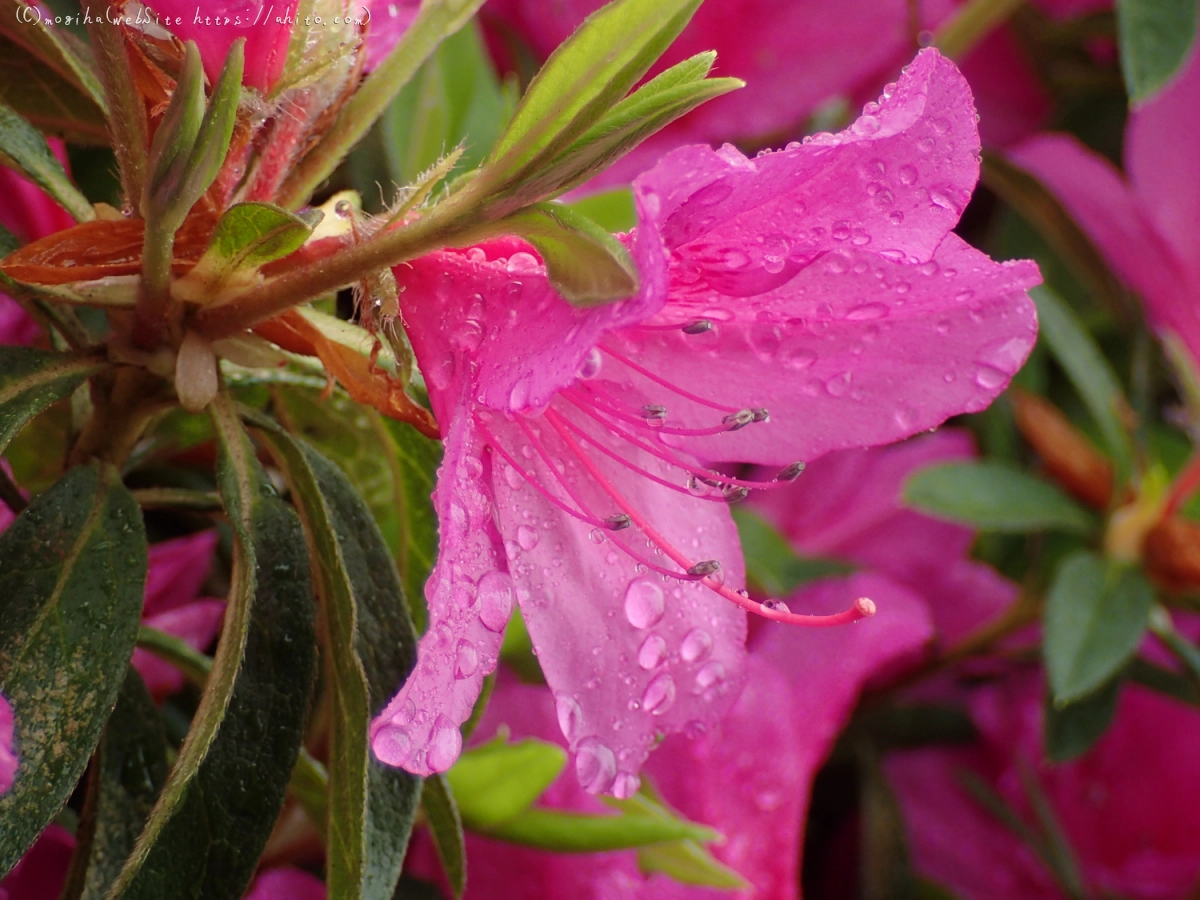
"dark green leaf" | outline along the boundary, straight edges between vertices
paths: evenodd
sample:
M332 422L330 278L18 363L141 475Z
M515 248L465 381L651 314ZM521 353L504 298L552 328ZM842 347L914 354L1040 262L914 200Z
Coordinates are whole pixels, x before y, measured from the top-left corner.
M0 453L3 453L9 442L21 427L52 403L67 397L91 374L101 369L105 364L103 357L93 354L64 354L21 347L3 346L0 350Z
M733 510L733 514L745 555L747 578L764 592L774 597L785 597L805 583L822 578L845 575L854 571L854 566L835 560L799 557L788 543L768 522L755 512L740 507Z
M1106 682L1127 663L1134 654L1147 627L1155 592L1140 571L1118 562L1107 561L1090 552L1080 551L1065 560L1059 567L1047 594L1044 621L1043 651L1054 702L1061 706L1086 697Z
M1044 707L1045 727L1045 747L1048 758L1057 763L1066 762L1085 754L1105 732L1114 718L1122 680L1115 678L1096 692L1081 700L1062 707L1056 706L1048 696Z
M137 670L130 667L92 764L88 795L77 835L77 844L63 897L67 900L102 900L120 872L147 820L168 774L167 739L159 713Z
M0 677L0 692L11 702L15 721L14 746L20 762L12 790L0 798L0 874L10 869L70 796L113 708L132 652L140 614L147 562L146 542L140 512L114 469L96 464L73 469L50 490L38 496L0 537Z
M383 423L393 438L395 457L398 463L404 500L401 522L403 528L400 554L397 560L408 597L415 627L420 634L424 631L428 617L424 599L424 589L436 558L438 546L438 523L431 498L437 472L442 456L442 443L425 437L414 428L391 419L384 419Z
M9 37L0 37L0 101L8 105L43 132L62 136L74 143L90 145L107 145L109 136L102 106L85 92Z
M630 297L637 292L639 283L637 269L629 253L620 241L584 215L563 204L539 203L495 223L497 231L520 235L535 247L545 262L550 282L563 297L576 306L587 307L605 304Z
M159 802L110 896L154 900L166 897L199 900L237 900L253 875L280 808L298 754L315 673L315 632L310 571L302 529L294 511L275 494L225 394L211 406L219 437L218 482L235 535L232 581L222 634L201 702Z
M340 468L266 420L256 419L263 439L285 473L299 508L315 564L325 634L329 642L329 677L332 705L329 769L330 787L327 881L331 896L389 900L399 878L420 791L420 778L378 762L370 753L368 734L370 721L398 691L416 661L416 637L407 615L404 595L392 557L371 515Z
M492 741L464 752L446 775L466 827L478 831L487 831L514 817L530 807L560 774L566 762L566 752L557 745L530 738L509 745L502 740Z
M1196 40L1197 24L1197 4L1192 0L1116 0L1119 48L1123 74L1131 103L1137 105L1148 101L1171 81L1178 73Z
M0 103L0 162L16 170L43 189L78 221L86 221L95 218L94 210L86 198L71 182L58 159L54 155L42 134L7 104Z
M918 471L908 479L902 492L905 504L935 517L965 524L987 531L1014 532L1057 530L1086 535L1095 529L1096 523L1091 514L1052 484L1012 466L997 462L967 462L934 465Z
M421 799L435 848L447 878L456 897L461 897L466 887L466 854L462 821L450 787L444 775L435 774L426 778Z
M0 34L14 42L66 80L76 89L89 98L103 111L105 96L88 46L65 28L50 26L45 15L36 15L36 9L21 0L0 0Z
M1119 382L1108 363L1090 335L1071 310L1053 291L1043 286L1030 291L1038 310L1039 334L1045 341L1081 397L1099 428L1105 444L1120 473L1128 473L1132 464L1132 448L1130 438L1122 424L1119 411L1128 407Z
M558 47L535 77L518 106L509 127L497 143L486 167L496 177L507 182L522 169L531 168L539 160L564 148L607 113L645 73L684 28L701 0L615 0L588 17L575 33Z

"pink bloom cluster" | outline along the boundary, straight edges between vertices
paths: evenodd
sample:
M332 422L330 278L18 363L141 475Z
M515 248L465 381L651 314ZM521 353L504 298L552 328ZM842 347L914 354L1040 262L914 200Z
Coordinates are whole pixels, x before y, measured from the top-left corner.
M1109 161L1068 135L1048 134L1032 138L1014 150L1012 159L1038 177L1062 202L1103 253L1119 277L1140 294L1152 324L1162 333L1174 335L1200 361L1200 259L1200 53L1195 49L1176 81L1147 103L1131 111L1124 140L1124 175Z
M996 264L951 233L978 178L979 142L970 90L951 62L926 50L848 130L751 159L730 148L681 147L634 183L641 226L627 241L642 275L641 292L629 301L598 309L574 309L555 293L539 260L517 240L437 253L397 269L403 314L445 438L446 452L434 499L441 526L440 558L426 590L431 618L413 675L371 729L378 757L422 774L446 769L459 754L459 730L497 659L504 625L518 602L556 699L558 721L574 752L579 781L590 791L629 795L657 735L711 728L737 697L743 682L745 609L779 621L807 621L775 600L759 604L742 591L741 553L727 505L755 488L785 487L805 461L839 448L886 443L935 426L953 414L985 408L1023 362L1036 337L1035 315L1024 291L1039 280L1032 263ZM732 461L773 466L774 478L748 481L711 468ZM850 603L850 609L812 622L851 621L870 605Z
M19 760L14 748L14 715L11 705L4 696L0 693L0 794L7 792L11 787L19 764Z

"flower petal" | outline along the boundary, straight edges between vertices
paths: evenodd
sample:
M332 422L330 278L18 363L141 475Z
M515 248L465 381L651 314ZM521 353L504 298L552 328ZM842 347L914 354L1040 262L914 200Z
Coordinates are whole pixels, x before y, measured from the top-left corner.
M299 0L284 0L276 7L265 0L223 0L199 6L189 0L155 0L154 9L160 15L183 21L171 23L170 30L182 40L194 40L197 44L208 80L214 83L219 76L231 46L239 38L246 38L243 84L267 92L283 72Z
M491 464L469 412L453 418L445 443L445 454L433 498L439 521L440 555L426 588L430 627L418 644L418 663L395 698L371 725L372 748L381 760L424 776L451 767L461 748L459 725L469 717L485 676L496 667L504 629L513 607L513 586L504 559L503 544L494 524L492 498L486 494L486 467Z
M770 421L709 436L664 436L664 440L702 459L786 465L797 460L812 460L831 450L887 443L936 426L952 415L984 409L1021 366L1036 340L1036 313L1024 290L1038 282L1037 268L1027 262L998 264L949 234L928 262L911 266L856 247L829 253L776 290L753 298L722 302L701 291L693 298L673 298L666 312L682 323L705 315L716 326L706 334L688 336L677 328L653 332L622 331L605 341L648 370L667 374L690 392L736 409L760 407L770 411ZM656 397L668 408L668 422L713 424L713 411L681 396L665 396L662 388L631 374L627 390Z
M76 843L74 836L60 825L52 822L0 884L0 896L8 900L44 900L60 896Z
M225 601L212 599L194 601L148 617L143 620L145 625L179 638L194 650L203 651L213 642L219 631L225 607ZM181 689L184 682L184 676L178 669L145 650L136 649L131 661L145 682L153 698L160 702Z
M18 758L14 748L14 715L11 705L4 696L0 693L0 794L6 793L11 787L19 764Z
M144 604L144 615L151 616L188 604L196 598L209 571L219 536L214 529L184 537L161 542L152 546L149 551L149 561Z
M711 727L735 699L740 688L746 614L700 582L688 583L649 571L623 548L630 548L657 565L673 566L671 561L646 548L646 537L635 527L613 532L579 520L552 503L509 464L494 459L492 473L498 517L519 602L545 676L556 697L559 724L574 753L580 782L593 793L612 791L626 797L636 789L637 773L659 734ZM589 461L634 509L653 513L654 530L693 561L719 560L727 584L742 585L742 559L736 530L725 504L708 502L671 490L598 454ZM533 419L525 426L543 448L537 452L516 424L492 421L487 427L512 458L526 461L535 480L552 490L557 479L597 517L620 510L598 485L596 475L568 448L545 419ZM669 476L669 468L649 454L624 446L622 457L643 470Z
M287 868L265 870L256 878L244 900L325 900L327 895L325 883L313 875L297 869Z

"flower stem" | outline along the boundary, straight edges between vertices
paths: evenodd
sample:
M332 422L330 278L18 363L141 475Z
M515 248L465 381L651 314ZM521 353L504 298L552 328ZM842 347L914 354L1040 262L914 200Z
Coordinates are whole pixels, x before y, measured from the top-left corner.
M171 270L175 240L175 231L163 227L154 219L147 219L144 231L142 266L142 280L135 311L133 334L134 343L142 349L153 350L179 329L172 327L170 288Z

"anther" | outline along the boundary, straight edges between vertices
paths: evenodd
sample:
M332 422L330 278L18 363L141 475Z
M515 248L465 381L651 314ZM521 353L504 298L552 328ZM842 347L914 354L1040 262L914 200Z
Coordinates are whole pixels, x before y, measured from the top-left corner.
M770 421L770 413L768 409L764 407L752 409L753 421L756 423Z
M790 609L784 601L777 599L768 599L760 602L763 609L775 612L790 613Z
M687 569L687 575L695 577L705 577L713 575L721 570L721 563L717 560L703 560L693 565Z
M631 518L627 515L623 514L616 514L605 519L605 525L609 530L616 531L627 529L631 526L632 522Z
M698 319L683 326L681 330L688 335L698 335L710 331L713 327L712 321L707 319Z
M732 485L725 485L722 489L722 496L726 503L732 504L737 503L745 499L749 495L750 491L747 487Z
M644 406L641 411L642 416L647 420L660 422L665 421L667 413L666 407L661 405L653 404Z
M722 420L722 424L730 431L735 431L745 427L755 421L755 413L748 409L743 409L735 413L725 416Z
M802 462L797 462L788 466L779 472L775 479L777 481L794 481L803 473L806 467L806 463Z

